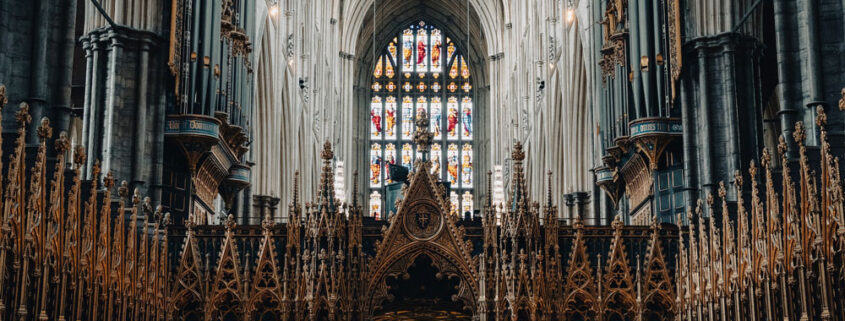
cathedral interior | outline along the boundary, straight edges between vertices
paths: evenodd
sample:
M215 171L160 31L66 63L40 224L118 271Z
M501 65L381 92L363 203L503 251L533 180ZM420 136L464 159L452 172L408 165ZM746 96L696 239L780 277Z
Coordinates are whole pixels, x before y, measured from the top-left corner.
M546 320L845 321L845 199L840 162L845 150L845 0L0 0L0 321L424 320Z

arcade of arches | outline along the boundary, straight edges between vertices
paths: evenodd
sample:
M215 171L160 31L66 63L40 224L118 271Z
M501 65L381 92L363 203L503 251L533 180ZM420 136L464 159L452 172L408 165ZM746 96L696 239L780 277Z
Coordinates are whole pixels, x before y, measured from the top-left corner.
M845 0L320 0L0 0L0 215L0 320L188 321L245 320L686 320L705 321L808 320L845 321L845 196L841 175L845 128Z

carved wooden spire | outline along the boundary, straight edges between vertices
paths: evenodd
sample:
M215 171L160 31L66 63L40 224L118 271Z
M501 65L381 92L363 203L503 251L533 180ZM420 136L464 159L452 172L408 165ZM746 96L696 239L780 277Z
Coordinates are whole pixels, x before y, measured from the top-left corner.
M323 146L323 151L321 152L321 156L323 163L319 188L319 192L317 201L319 206L323 207L327 207L330 212L334 210L337 206L334 191L334 173L331 166L331 162L334 156L334 155L330 141L326 141Z
M637 305L634 290L635 285L631 273L627 256L627 252L623 243L621 233L622 223L619 215L617 215L612 222L613 236L611 240L610 251L608 255L608 264L605 268L604 278L602 286L603 290L603 301L602 306L606 308L605 315L610 319L617 317L623 319L633 316L634 309Z

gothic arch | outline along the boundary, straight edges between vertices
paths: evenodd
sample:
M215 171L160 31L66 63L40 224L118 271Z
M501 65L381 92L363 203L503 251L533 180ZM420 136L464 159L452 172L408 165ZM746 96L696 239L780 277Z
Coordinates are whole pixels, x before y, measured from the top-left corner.
M455 278L459 279L458 292L453 299L462 301L474 315L477 310L476 300L478 296L476 268L477 263L471 255L472 245L464 239L464 229L456 225L456 217L448 214L446 201L442 196L443 190L436 183L435 177L429 174L429 162L418 162L415 173L411 176L409 186L403 189L404 199L400 202L397 213L390 219L390 224L381 241L376 246L376 255L370 263L370 268L365 281L365 309L369 309L366 313L370 316L388 297L388 288L386 282L388 278L402 276L420 255L428 256L440 275L450 279Z
M387 280L391 278L401 278L421 255L431 258L432 264L438 272L439 278L451 279L457 278L459 282L457 295L452 298L461 302L475 314L477 293L472 279L466 276L474 274L467 267L460 264L461 260L453 253L441 245L431 242L419 241L398 249L397 255L391 257L391 260L386 262L377 268L376 274L371 278L366 293L367 301L364 305L370 307L372 313L382 307L382 303L389 298Z

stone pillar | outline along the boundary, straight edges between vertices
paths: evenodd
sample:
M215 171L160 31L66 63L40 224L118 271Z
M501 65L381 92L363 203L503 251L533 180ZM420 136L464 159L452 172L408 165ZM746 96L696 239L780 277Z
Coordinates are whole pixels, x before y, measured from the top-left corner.
M286 218L281 218L281 213L277 213L278 204L280 203L280 199L279 197L269 196L268 198L269 212L272 219L277 222L282 222L286 220Z
M576 207L575 213L576 212L578 216L585 219L585 224L589 224L590 220L587 219L589 214L590 194L589 192L576 192L571 194L574 196ZM592 223L592 225L599 225L600 223L598 218L594 216L590 216Z
M269 196L261 195L253 195L252 208L252 215L248 218L249 222L256 220L256 216L260 222L266 214L268 210L268 200Z
M574 212L575 198L573 192L568 194L564 194L563 196L565 203L566 208L564 212L564 221L566 225L571 225L576 213Z

